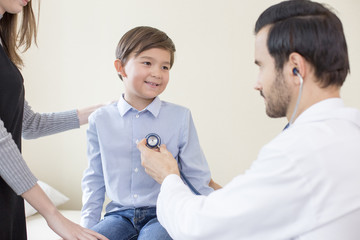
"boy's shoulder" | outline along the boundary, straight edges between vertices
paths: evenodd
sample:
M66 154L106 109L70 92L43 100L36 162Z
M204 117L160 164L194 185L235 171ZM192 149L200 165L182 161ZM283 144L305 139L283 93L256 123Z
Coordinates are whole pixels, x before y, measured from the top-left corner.
M117 102L113 102L113 103L103 106L99 108L92 113L90 114L89 118L94 119L95 121L95 119L105 115L113 114L115 112L116 114L117 106Z
M162 100L161 103L162 101L162 106L163 108L167 108L175 110L183 111L187 112L191 112L190 111L187 107L177 104L165 101Z

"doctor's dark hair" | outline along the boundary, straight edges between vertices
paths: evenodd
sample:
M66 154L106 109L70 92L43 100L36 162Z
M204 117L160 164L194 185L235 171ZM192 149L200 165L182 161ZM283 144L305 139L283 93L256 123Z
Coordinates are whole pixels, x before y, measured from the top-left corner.
M350 70L347 46L343 30L342 24L338 17L324 5L306 0L288 0L272 6L265 10L259 17L255 25L255 35L264 27L270 25L267 42L268 51L275 60L277 70L282 70L284 65L288 60L291 53L296 52L302 55L315 69L315 74L319 81L320 87L337 86L341 87Z
M142 53L144 51L154 48L158 48L166 50L170 52L170 69L174 62L174 54L176 50L175 46L172 40L168 37L166 33L155 28L150 27L146 26L140 26L132 29L125 33L118 43L116 50L116 58L120 60L125 66L131 53L135 52L135 57ZM119 76L122 80L122 77L119 73Z

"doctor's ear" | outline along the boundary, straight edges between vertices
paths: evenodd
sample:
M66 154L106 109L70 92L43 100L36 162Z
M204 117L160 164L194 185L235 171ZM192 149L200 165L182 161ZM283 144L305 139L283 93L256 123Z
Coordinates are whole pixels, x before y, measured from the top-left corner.
M294 52L289 55L289 67L291 67L292 75L300 77L304 77L305 73L306 63L306 61L303 56L298 53Z
M116 59L114 62L114 65L116 70L118 74L122 81L122 77L127 77L125 71L124 66L125 68L125 66L120 59Z

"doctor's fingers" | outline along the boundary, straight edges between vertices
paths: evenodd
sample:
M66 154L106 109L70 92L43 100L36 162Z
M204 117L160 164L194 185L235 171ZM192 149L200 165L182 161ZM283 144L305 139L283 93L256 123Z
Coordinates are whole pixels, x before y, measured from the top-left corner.
M159 152L160 150L161 156L163 161L167 161L171 164L176 164L177 167L177 162L170 151L168 151L165 144L162 144L160 147Z
M146 139L142 139L137 145L137 147L141 154L141 158L142 162L145 161L149 161L154 158L154 153L159 153L159 151L154 149L151 149L146 146Z
M160 174L156 171L154 171L151 167L149 168L145 168L145 172L157 182L160 184L162 184L163 179Z
M146 140L145 138L143 139L139 142L138 141L137 147L141 153L151 150L146 146Z
M159 152L168 154L172 154L167 150L167 148L165 144L161 144L160 149L159 147Z

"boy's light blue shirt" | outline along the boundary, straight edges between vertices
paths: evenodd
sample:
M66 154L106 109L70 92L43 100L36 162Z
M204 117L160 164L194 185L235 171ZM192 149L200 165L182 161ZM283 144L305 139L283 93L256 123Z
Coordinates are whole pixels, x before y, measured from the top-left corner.
M214 190L208 186L211 177L208 165L200 146L196 130L189 110L184 107L163 101L156 97L153 102L141 111L136 110L121 97L118 102L99 109L90 115L87 136L88 145L87 150L89 165L85 171L82 182L83 202L81 225L88 228L98 223L100 219L105 196L105 192L111 201L106 208L106 212L140 207L155 206L161 185L147 175L141 165L140 153L137 147L137 142L144 138L148 133L155 133L159 135L163 144L166 144L168 150L172 153L176 160L181 161L182 171L187 178L200 193L206 195Z

